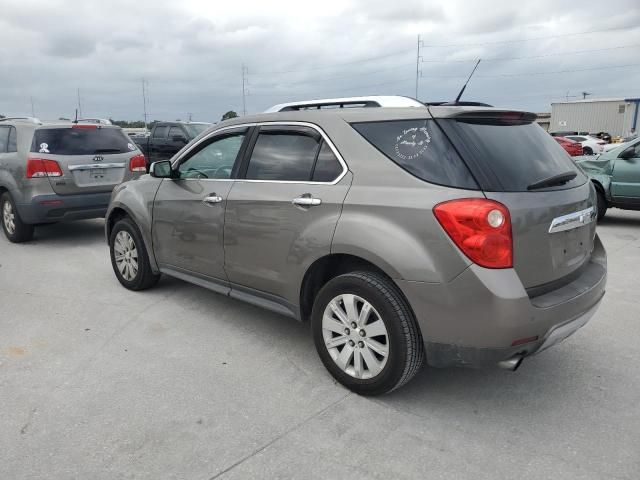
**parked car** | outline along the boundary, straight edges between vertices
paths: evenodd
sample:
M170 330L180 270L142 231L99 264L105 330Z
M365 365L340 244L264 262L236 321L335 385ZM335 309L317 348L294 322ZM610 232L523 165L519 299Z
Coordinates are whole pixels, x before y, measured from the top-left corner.
M595 186L597 193L598 219L602 219L605 215L608 208L612 207L630 210L640 210L640 139L636 138L631 141L623 144L618 144L617 148L608 151L593 159L589 158L577 159L576 163L588 174Z
M148 161L147 167L152 162L169 159L172 157L190 141L206 130L211 127L211 123L193 122L157 122L152 129L150 135L142 137L130 137L135 141L146 157Z
M573 140L571 140L565 137L561 137L555 136L554 139L569 155L574 156L579 156L583 155L583 148L581 144Z
M170 161L153 162L149 175L115 187L107 216L106 231L113 270L119 282L131 291L151 288L163 273L303 321L310 321L316 349L327 370L342 384L360 394L382 394L409 382L425 361L432 366L496 366L515 370L522 360L565 339L589 320L602 300L606 281L606 254L595 230L596 193L593 185L552 138L534 123L536 114L479 107L413 105L405 108L382 108L375 97L279 105L279 111L227 120L192 142ZM320 108L364 104L369 108ZM387 96L383 105L395 106Z
M4 233L11 242L23 242L32 239L35 226L52 222L101 217L105 215L112 189L115 185L140 175L145 172L145 157L119 127L93 124L46 124L28 119L21 120L0 120L0 209Z
M583 148L583 155L590 155L602 153L603 148L606 143L605 141L588 135L570 135L565 137L570 140L577 142L581 144Z

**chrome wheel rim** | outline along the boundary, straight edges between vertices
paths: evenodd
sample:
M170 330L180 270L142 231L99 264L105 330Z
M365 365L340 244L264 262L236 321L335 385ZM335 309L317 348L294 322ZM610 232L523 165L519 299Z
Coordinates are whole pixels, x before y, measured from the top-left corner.
M3 222L8 233L12 235L15 233L15 215L11 204L9 201L5 201L2 208Z
M116 235L114 243L114 256L117 268L123 278L128 281L132 281L137 276L138 270L138 252L134 241L132 237L128 232L121 230Z
M357 379L370 379L380 374L386 365L389 354L389 341L388 332L382 318L373 306L361 297L351 294L342 294L332 299L328 304L323 314L322 325L323 340L329 354L337 366L344 372Z

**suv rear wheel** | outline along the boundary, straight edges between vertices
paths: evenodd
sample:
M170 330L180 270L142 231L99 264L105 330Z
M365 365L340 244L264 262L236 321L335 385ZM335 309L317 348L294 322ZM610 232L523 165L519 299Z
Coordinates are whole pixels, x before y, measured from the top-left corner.
M128 289L137 291L150 288L158 282L160 275L153 273L142 237L135 223L129 218L125 217L117 222L112 229L109 241L112 266L116 276L122 285Z
M9 241L16 243L26 242L33 238L34 226L29 224L23 223L15 206L15 204L9 192L4 192L0 198L0 213L2 221L2 226L5 234Z
M331 280L321 289L314 303L312 315L312 326L315 346L325 366L338 382L357 393L365 395L377 395L389 392L409 381L420 369L424 361L424 348L422 338L409 305L393 283L382 275L370 272L354 272L338 276Z

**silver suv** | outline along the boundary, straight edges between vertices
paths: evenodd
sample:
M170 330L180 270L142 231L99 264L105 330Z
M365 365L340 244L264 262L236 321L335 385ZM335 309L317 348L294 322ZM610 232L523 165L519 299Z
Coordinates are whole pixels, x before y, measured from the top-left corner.
M133 141L129 139L119 127L109 125L82 123L44 124L36 119L28 118L0 119L0 211L3 231L11 242L23 242L31 239L36 225L71 220L103 217L106 213L111 193L115 185L145 173L146 169L144 156Z
M277 111L226 121L203 133L169 161L152 163L150 174L114 188L105 226L115 275L125 287L136 291L154 286L161 272L303 321L310 321L317 350L326 368L341 383L360 394L386 393L409 381L423 365L517 368L522 359L556 344L585 324L596 310L605 292L607 256L595 231L596 197L592 184L555 141L534 122L535 114L481 107L407 105L407 99L399 99L400 109L388 97L311 102L277 106Z

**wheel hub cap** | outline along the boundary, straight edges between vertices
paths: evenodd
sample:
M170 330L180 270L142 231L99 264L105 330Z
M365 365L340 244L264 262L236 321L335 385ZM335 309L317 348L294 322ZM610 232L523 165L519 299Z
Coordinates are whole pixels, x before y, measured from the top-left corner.
M322 330L324 342L328 352L333 360L340 369L351 376L360 379L368 379L377 376L385 367L389 354L389 343L388 332L382 318L369 302L358 296L351 294L343 294L332 299L325 309L322 321Z
M2 210L3 222L8 233L12 235L15 233L15 215L11 204L9 201L5 201L3 205Z
M114 256L117 268L124 279L131 282L137 276L138 270L138 252L134 241L131 235L127 232L123 230L117 233L114 243Z

